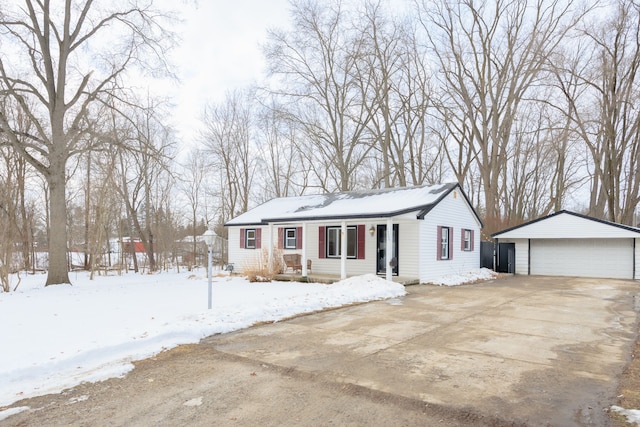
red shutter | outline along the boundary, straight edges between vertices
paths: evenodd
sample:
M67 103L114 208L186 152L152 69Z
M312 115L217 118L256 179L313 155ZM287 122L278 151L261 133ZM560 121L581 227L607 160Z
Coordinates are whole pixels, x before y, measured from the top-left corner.
M261 228L257 228L256 231L256 243L255 245L256 249L260 249L261 247L261 233L262 229Z
M461 229L461 251L464 251L465 249L465 229Z
M240 248L244 248L245 246L245 230L246 229L242 228L240 230Z
M366 225L362 224L357 226L357 259L365 259L365 226Z
M296 230L296 249L302 249L302 237L303 239L302 232L302 227L297 227Z
M318 251L318 257L321 258L326 258L326 250L325 239L326 241L325 227L323 226L319 226L318 231L318 240L319 244Z
M284 234L285 230L283 227L279 227L278 230L278 247L279 249L283 249L284 247Z
M470 230L470 234L471 242L470 247L471 251L474 251L474 230Z
M453 233L453 229L451 226L449 229L449 236L448 243L449 255L448 259L451 260L453 259L453 244L454 238Z
M438 226L437 229L437 260L441 260L441 251L442 231L442 227Z

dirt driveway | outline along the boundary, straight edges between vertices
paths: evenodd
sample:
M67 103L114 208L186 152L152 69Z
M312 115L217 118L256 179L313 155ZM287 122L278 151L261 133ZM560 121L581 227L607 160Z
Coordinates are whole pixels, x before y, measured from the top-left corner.
M637 334L639 283L619 280L536 277L514 277L481 284L451 288L411 286L407 297L349 307L208 338L199 345L181 347L139 363L126 378L79 386L62 394L45 396L16 403L31 409L1 421L0 425L421 425L507 425L601 426L608 424L605 409L614 402L619 379Z

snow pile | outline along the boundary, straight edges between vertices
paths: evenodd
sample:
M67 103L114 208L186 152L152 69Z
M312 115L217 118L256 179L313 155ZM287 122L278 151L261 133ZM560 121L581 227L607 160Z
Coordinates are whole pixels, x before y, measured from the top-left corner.
M640 426L640 410L635 409L629 410L618 406L611 406L611 410L620 414L626 418L627 422L631 424L633 423Z
M371 275L352 278L332 285L288 282L251 283L240 277L214 277L213 282L213 309L208 311L208 286L206 278L188 273L165 273L153 275L126 274L122 276L98 277L93 281L83 272L71 275L73 286L61 285L44 288L45 275L25 276L16 292L0 293L0 339L0 407L24 398L60 391L86 381L97 381L123 375L133 368L132 361L143 359L180 344L195 343L209 335L229 332L267 321L276 321L296 315L354 303L405 295L404 286Z
M428 283L441 286L454 286L479 282L482 281L494 279L498 277L498 273L486 268L482 268L480 269L474 269L461 274L455 274L443 276Z

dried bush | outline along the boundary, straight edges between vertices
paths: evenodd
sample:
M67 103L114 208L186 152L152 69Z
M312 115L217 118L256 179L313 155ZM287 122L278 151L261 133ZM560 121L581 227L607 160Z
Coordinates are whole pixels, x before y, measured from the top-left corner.
M269 265L269 253L267 248L263 248L253 259L246 262L243 267L243 272L247 277L250 282L269 282L273 279L275 275L283 272L285 267L284 261L282 255L282 250L274 247L271 265Z

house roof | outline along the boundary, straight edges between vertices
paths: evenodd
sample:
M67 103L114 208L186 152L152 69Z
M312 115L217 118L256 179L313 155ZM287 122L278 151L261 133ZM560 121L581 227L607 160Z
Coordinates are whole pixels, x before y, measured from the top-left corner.
M640 228L633 227L591 217L566 210L562 210L557 212L499 232L492 234L492 238L523 238L527 239L534 238L640 238Z
M347 219L360 218L391 217L412 212L418 212L417 216L424 215L455 188L460 188L458 183L447 183L437 185L381 189L381 190L358 191L279 198L273 199L227 222L225 226L256 225L277 222Z

